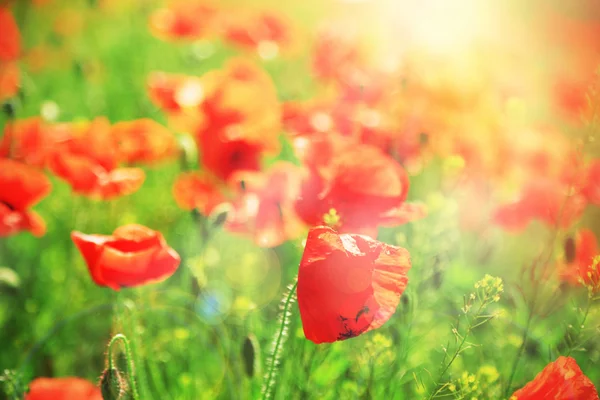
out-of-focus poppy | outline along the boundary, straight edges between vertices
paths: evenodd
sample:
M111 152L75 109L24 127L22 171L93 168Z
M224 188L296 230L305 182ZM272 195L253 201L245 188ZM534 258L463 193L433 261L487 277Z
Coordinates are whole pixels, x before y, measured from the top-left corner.
M81 121L53 124L46 129L48 133L44 136L49 137L54 147L54 152L63 154L68 153L77 156L86 158L91 160L105 169L110 170L116 168L120 160L118 151L115 151L116 141L115 137L111 129L111 125L107 118L103 117L98 117L90 121Z
M21 48L21 36L15 20L10 10L0 5L0 62L7 62L16 60L20 56Z
M112 130L112 135L118 146L119 159L124 162L129 163L151 163L160 161L174 157L177 152L177 143L173 133L163 126L156 122L150 119L137 119L139 120L119 122L113 125Z
M214 26L215 18L218 14L218 10L212 5L204 1L192 0L176 0L170 2L167 7L156 10L150 17L149 23L151 32L158 37L171 40L184 39L192 40L204 38L214 32Z
M364 64L364 57L354 37L344 30L329 28L330 29L320 31L315 41L313 53L312 67L316 76L324 80L334 80L342 82L356 71L357 66Z
M376 237L377 226L393 226L423 217L426 213L423 207L416 205L407 207L404 203L408 194L409 182L407 173L398 163L375 147L363 144L359 145L342 146L343 151L335 151L325 145L316 148L312 148L311 152L328 154L332 157L306 154L306 158L310 173L303 181L300 196L296 204L298 215L310 226L327 225L326 216L333 209L338 219L335 227L342 232L367 234Z
M233 203L233 209L229 214L225 226L229 231L251 235L255 243L262 247L275 247L288 240L299 236L303 229L303 224L295 213L294 202L298 192L300 180L300 168L284 161L275 164L266 172L241 171L233 175L230 181L238 190L238 198Z
M215 180L203 173L194 171L180 174L175 182L173 189L173 195L179 207L185 210L190 210L197 209L202 215L207 216L212 212L214 208L225 201L225 197L222 194Z
M593 160L587 169L586 180L582 192L589 202L596 205L600 205L600 160Z
M8 236L23 230L28 230L36 236L44 235L46 228L43 219L36 213L29 209L49 193L51 189L50 181L42 172L28 165L9 159L0 158L0 236Z
M228 63L224 70L209 72L201 78L206 89L206 97L199 107L203 122L196 131L196 138L204 167L223 180L227 180L234 171L245 170L259 170L262 153L279 150L280 106L274 86L268 75L253 64L241 59L234 59Z
M9 63L0 63L0 102L6 99L14 96L18 93L20 81L20 71L18 65L14 61Z
M585 198L577 193L569 195L567 188L568 186L554 180L541 179L534 182L530 182L524 189L519 199L515 202L500 206L496 211L493 217L494 222L508 231L522 231L532 220L537 219L553 227L567 228L575 222L582 214L587 203Z
M92 278L97 285L109 287L117 291L122 287L131 287L164 281L174 273L180 264L180 257L173 249L169 247L161 233L140 225L131 224L117 228L111 236L94 234L90 235L75 231L70 236L85 260Z
M0 142L0 157L9 157L12 159L18 160L30 165L42 168L46 166L47 159L54 144L53 136L47 131L47 126L40 117L36 117L8 122L4 128L4 134Z
M139 168L119 168L108 170L91 159L81 156L69 153L57 153L53 154L50 159L49 166L53 173L68 182L75 193L91 197L107 200L131 194L137 191L141 186L145 179L145 172Z
M247 15L240 13L225 15L223 25L224 35L224 39L242 48L256 51L261 58L268 59L276 57L280 51L291 45L291 40L290 23L283 18L283 16L272 13L263 12L257 15Z
M102 400L101 390L92 383L82 378L75 377L55 378L47 378L44 377L33 380L29 385L30 391L25 395L25 400Z
M522 388L518 390L511 396L510 400L539 400L543 399L552 400L598 400L598 394L596 389L590 379L584 375L574 359L570 357L561 356L556 360L548 364L534 379Z
M332 342L351 338L380 327L392 316L408 283L407 274L411 266L409 252L405 249L376 241L366 236L336 233L332 228L320 226L310 230L301 262L298 277L298 301L303 328L306 338L316 343Z
M121 160L120 153L116 147L117 143L109 122L106 118L97 118L92 121L86 121L56 124L50 128L52 139L55 144L52 152L48 157L48 166L54 174L68 182L75 193L106 200L121 196L132 194L140 188L145 179L145 172L138 168L117 168Z
M573 285L580 285L582 280L585 285L595 288L600 288L600 270L592 268L595 256L600 255L600 251L595 234L590 229L582 229L576 233L575 238L571 239L573 242L574 250L573 255L568 255L564 266L560 268L559 273L561 279L568 282Z
M191 107L197 107L204 99L205 89L200 78L178 74L173 74L162 72L153 72L148 76L147 85L150 98L153 103L168 113L180 112L182 108Z

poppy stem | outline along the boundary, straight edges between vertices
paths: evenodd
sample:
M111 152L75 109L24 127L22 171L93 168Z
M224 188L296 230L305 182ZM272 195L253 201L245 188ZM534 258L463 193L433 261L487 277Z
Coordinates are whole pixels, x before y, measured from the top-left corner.
M279 360L281 355L281 349L285 341L287 335L286 332L286 327L289 321L290 313L289 309L294 301L297 285L297 277L284 298L279 329L274 342L271 356L269 362L268 372L265 376L265 380L262 393L262 399L265 400L271 397L275 377L278 367L280 364Z
M125 335L119 333L114 336L110 341L108 345L107 358L108 356L108 368L112 369L115 368L114 361L112 353L112 347L116 342L120 340L123 342L125 350L125 355L127 362L127 367L131 390L132 392L133 400L139 400L139 395L134 375L134 370L133 359L129 340L127 338Z

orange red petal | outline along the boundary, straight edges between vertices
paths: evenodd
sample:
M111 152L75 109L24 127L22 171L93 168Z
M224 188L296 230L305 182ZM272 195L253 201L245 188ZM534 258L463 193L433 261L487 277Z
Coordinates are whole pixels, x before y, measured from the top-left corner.
M25 400L80 400L102 400L101 390L92 383L84 379L76 377L56 378L47 378L43 377L33 380L29 385L29 391L25 396Z
M118 290L122 287L132 287L166 280L175 272L180 262L180 257L173 249L168 246L161 233L140 225L130 224L116 229L112 235L90 235L75 231L70 236L85 260L92 278L96 284Z
M555 361L550 363L530 382L522 388L518 390L511 396L510 400L598 400L598 394L596 389L590 379L585 376L573 358L561 356Z
M306 338L316 343L332 342L351 338L382 326L393 314L408 283L407 274L411 266L409 253L405 249L381 243L366 236L349 234L339 234L329 227L320 226L310 230L301 262L298 277L298 302L304 331Z

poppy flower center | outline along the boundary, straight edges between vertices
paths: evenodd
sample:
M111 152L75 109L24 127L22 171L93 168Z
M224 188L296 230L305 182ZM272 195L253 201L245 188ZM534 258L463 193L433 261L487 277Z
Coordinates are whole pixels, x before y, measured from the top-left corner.
M0 204L5 205L9 210L14 211L16 210L16 208L6 201L0 201Z

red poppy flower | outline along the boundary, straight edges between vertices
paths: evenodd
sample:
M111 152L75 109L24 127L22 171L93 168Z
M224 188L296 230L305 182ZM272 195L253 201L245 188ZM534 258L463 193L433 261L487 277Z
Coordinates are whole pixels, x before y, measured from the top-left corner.
M539 400L543 399L552 400L599 400L597 391L589 378L585 376L573 358L561 356L555 361L550 363L530 382L522 388L518 390L511 396L511 400Z
M329 146L323 141L319 147L312 146L305 159L310 171L309 176L303 181L300 197L296 203L296 212L309 225L327 225L326 216L333 209L338 219L336 228L343 232L362 233L376 237L377 227L395 225L423 217L426 213L421 205L404 206L409 187L408 175L398 163L375 147L367 145L340 146L344 150L336 151L337 145Z
M156 105L168 113L180 112L182 108L191 107L196 107L203 101L205 89L200 78L178 74L173 74L161 72L152 72L148 78L147 85L151 101Z
M313 70L316 76L325 80L334 80L342 82L355 71L357 66L362 64L364 59L356 40L352 35L346 34L347 30L331 28L320 32L315 42L312 64Z
M25 119L7 123L4 128L4 134L0 142L0 157L9 157L13 159L18 160L30 165L42 168L46 166L47 158L53 146L53 140L47 129L46 125L40 117L33 117Z
M0 63L0 101L10 98L14 96L18 93L20 80L20 71L18 65L14 61L9 63Z
M554 87L554 99L556 107L567 117L574 121L580 120L582 112L586 110L588 104L586 98L587 92L593 81L592 79L583 79L580 77L577 79L569 79L566 77L560 77Z
M261 157L266 152L276 152L279 148L280 107L274 85L266 73L247 61L237 59L230 62L223 71L213 71L201 77L206 95L200 107L203 122L196 132L196 138L204 167L218 177L226 181L236 170L259 170Z
M596 205L600 205L600 160L594 160L589 166L587 172L586 182L582 192L589 202Z
M118 144L119 159L127 163L151 163L171 158L177 154L177 143L173 133L163 126L153 120L147 119L141 119L137 120L117 123L112 127L112 134L115 140Z
M583 229L578 231L573 241L574 249L574 255L567 255L573 259L567 259L565 265L559 270L560 278L568 282L573 285L579 285L581 281L590 286L600 288L600 270L596 269L592 269L594 257L600 255L600 251L595 234L590 229Z
M54 148L48 159L48 167L59 177L67 181L75 192L86 196L99 198L105 200L134 193L140 188L145 179L145 172L138 168L117 168L121 158L119 152L115 150L117 143L116 136L111 129L109 121L105 118L97 118L90 122L63 123L54 125L49 129L52 133Z
M152 33L158 37L166 39L201 39L212 33L215 18L217 15L217 9L213 6L203 1L177 0L170 2L169 6L155 11L150 17L149 23Z
M338 234L332 228L320 226L310 230L301 262L298 277L298 302L304 331L306 338L316 343L331 342L348 339L382 326L393 314L408 283L407 273L411 266L409 252L405 249L385 244L362 235Z
M4 7L0 6L0 62L4 62L13 61L20 57L21 47L20 42L21 38L19 30L11 11Z
M237 173L231 178L232 183L239 191L237 200L233 202L233 210L229 213L225 227L229 231L251 235L255 243L262 247L275 247L288 240L299 236L304 226L295 213L294 208L294 201L298 192L300 179L299 168L290 163L280 162L272 166L267 173L246 171Z
M556 181L540 179L527 185L524 189L519 199L515 202L504 205L498 208L493 217L495 223L509 231L519 231L525 228L532 220L537 219L553 227L567 228L575 222L582 214L587 203L583 196L576 194L569 196L567 190L568 186Z
M90 235L75 231L71 235L73 241L81 253L86 262L92 278L97 285L109 287L117 291L122 287L131 287L164 281L175 272L180 262L180 257L173 249L169 247L161 233L140 225L130 224L116 229L111 236L94 234Z
M221 193L215 181L208 176L199 172L187 172L179 175L173 187L173 193L175 200L179 207L185 210L190 210L197 209L203 215L208 217L215 207L224 202L224 197Z
M141 186L145 179L145 175L144 171L138 168L117 168L112 170L108 170L93 160L89 158L68 153L54 153L50 159L50 168L54 174L68 182L74 192L86 196L107 200L131 194L137 191Z
M120 161L119 154L115 149L117 142L111 128L110 122L104 117L98 117L91 121L80 121L76 122L60 123L49 126L46 130L46 136L51 137L50 142L54 148L54 152L62 154L68 153L72 155L82 157L90 160L107 170L111 170L117 167Z
M290 24L282 16L271 13L264 12L257 15L244 15L240 14L226 15L228 17L224 23L224 34L225 40L243 48L257 51L262 58L268 59L277 56L280 50L290 45L291 41Z
M51 191L50 181L41 171L19 162L9 159L0 159L0 236L8 236L23 230L28 230L37 237L43 235L46 229L43 219L36 213L28 209L36 204Z
M30 391L25 395L25 400L102 400L101 390L90 382L84 379L76 377L54 378L43 378L34 379L29 385Z

